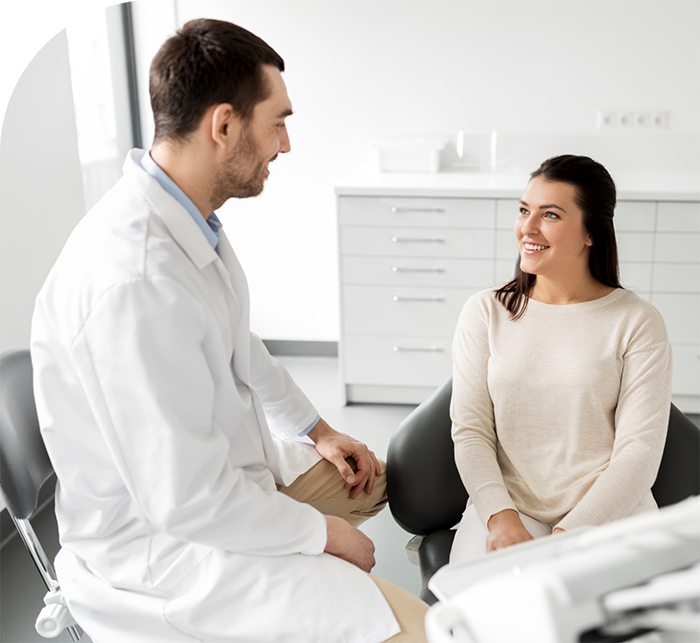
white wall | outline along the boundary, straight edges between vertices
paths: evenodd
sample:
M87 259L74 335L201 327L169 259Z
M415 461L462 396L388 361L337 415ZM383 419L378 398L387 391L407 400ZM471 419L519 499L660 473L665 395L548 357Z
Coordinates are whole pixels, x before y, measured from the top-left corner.
M8 101L0 142L0 352L29 346L30 323L35 297L70 231L81 216L83 205L82 182L78 157L65 32L61 32L43 47L25 70ZM0 493L0 511L6 506Z
M145 88L150 58L174 27L193 17L208 16L232 20L259 34L280 52L287 64L286 79L296 113L289 121L293 153L276 161L265 193L257 199L227 204L221 215L251 281L254 331L269 339L336 340L339 333L334 184L338 177L369 161L367 142L375 134L435 133L453 135L458 129L479 136L498 129L511 157L527 171L551 153L589 153L613 169L700 169L700 2L694 0L248 0L144 0L137 5L136 18L148 12L151 24L137 23L141 86ZM0 143L4 161L0 186L0 239L18 240L18 214L33 208L57 229L41 227L31 255L15 244L2 241L0 308L0 348L24 344L30 299L76 217L72 187L64 200L52 188L41 189L27 168L48 168L43 179L56 182L55 189L76 184L71 125L54 125L46 119L67 118L61 105L67 95L65 75L43 70L34 79L47 101L23 108L8 112L3 131L13 131L13 144ZM4 68L0 77L0 116L34 45L35 51L62 27L60 15L97 0L43 0L39 2L5 3L0 9L0 18L7 27L0 45ZM665 132L596 132L595 112L599 108L669 109L672 126ZM147 111L147 98L142 91L142 104ZM147 142L153 127L145 126Z
M27 67L15 88L6 110L0 141L0 352L13 348L28 347L34 299L59 253L69 233L83 214L83 197L65 32L61 32L43 47Z
M590 154L612 169L700 169L700 3L696 0L298 0L161 0L179 25L194 17L216 17L236 22L267 40L285 58L287 84L296 113L289 121L293 152L275 162L265 193L257 199L226 204L222 210L222 220L248 274L252 295L252 324L255 331L269 339L334 340L339 336L334 184L338 177L370 161L367 142L376 134L444 134L452 137L461 128L476 141L497 129L505 155L528 172L549 155L569 152ZM597 132L596 113L598 108L670 110L670 127L667 131ZM147 39L140 46L149 53L141 64L143 77L156 45Z

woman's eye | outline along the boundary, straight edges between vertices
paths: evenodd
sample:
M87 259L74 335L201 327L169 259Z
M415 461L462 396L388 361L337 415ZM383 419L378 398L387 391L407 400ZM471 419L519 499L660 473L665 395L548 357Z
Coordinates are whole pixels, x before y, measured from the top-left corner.
M529 214L529 212L524 208L520 208L519 211L520 215L524 216L528 216Z
M552 212L546 212L544 216L547 218L558 219L559 217L558 215Z

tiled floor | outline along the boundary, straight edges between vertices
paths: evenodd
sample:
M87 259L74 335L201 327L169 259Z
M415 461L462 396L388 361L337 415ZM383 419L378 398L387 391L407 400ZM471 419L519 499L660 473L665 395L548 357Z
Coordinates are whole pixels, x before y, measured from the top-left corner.
M280 358L329 424L335 428L363 440L381 457L385 457L390 437L400 422L411 410L413 406L385 405L360 405L342 406L341 401L337 358L284 357ZM16 537L0 552L0 643L31 643L45 641L34 630L33 624L42 604L44 588L30 558ZM380 515L364 524L361 529L375 542L377 566L372 571L417 595L420 587L418 568L408 563L404 547L410 536L395 524L389 511L385 510ZM58 548L55 523L51 505L37 517L35 528L52 559ZM65 632L56 641L70 641L69 637ZM84 636L83 641L90 643L90 639ZM693 420L698 424L698 416L693 416Z

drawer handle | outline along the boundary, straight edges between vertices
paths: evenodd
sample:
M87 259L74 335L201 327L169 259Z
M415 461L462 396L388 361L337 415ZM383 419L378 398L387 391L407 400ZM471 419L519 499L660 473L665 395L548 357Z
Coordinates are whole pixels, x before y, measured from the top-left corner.
M396 266L392 266L391 270L394 272L414 272L437 273L444 273L447 269L440 267L416 268Z
M414 238L398 237L394 236L390 239L393 243L416 242L440 243L444 243L446 240L443 238Z
M445 352L445 349L442 347L430 347L422 348L410 347L406 347L395 345L391 348L395 352Z
M391 213L414 212L443 213L445 212L445 208L435 207L411 207L391 206Z
M396 302L410 301L417 302L444 302L447 298L439 296L427 297L408 297L395 295L391 298Z

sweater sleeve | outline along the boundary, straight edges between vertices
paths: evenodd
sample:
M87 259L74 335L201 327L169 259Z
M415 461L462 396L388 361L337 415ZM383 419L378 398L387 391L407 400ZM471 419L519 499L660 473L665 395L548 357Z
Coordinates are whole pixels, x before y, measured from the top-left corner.
M585 525L599 525L628 516L651 488L657 475L665 443L671 398L672 354L662 316L649 306L649 312L633 331L623 356L623 366L617 406L615 412L615 436L609 464L596 480L581 500L556 526L568 530Z
M468 300L461 313L453 341L453 390L451 403L452 435L455 447L455 459L461 478L484 526L492 515L503 510L516 508L507 490L497 459L497 440L493 406L488 388L488 365L490 354L488 325L489 315L486 298L478 294Z

